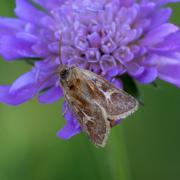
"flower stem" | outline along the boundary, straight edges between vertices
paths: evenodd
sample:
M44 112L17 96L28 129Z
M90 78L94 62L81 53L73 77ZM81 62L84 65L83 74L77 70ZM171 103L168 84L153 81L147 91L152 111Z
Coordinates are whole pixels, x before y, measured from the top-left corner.
M117 130L119 131L114 132L111 134L111 138L109 140L109 145L107 146L107 150L109 166L111 168L112 178L114 180L129 180L131 179L130 174L130 170L128 164L128 159L125 142L124 141L124 135L123 128L121 125L120 129L118 128Z

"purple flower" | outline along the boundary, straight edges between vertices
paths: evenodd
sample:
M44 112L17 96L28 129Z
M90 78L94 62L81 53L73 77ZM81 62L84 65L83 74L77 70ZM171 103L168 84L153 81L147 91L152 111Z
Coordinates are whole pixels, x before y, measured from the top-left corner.
M101 0L94 1L92 0L33 0L36 4L42 6L41 10L37 8L27 0L16 0L16 4L15 13L18 18L12 18L0 17L0 55L7 61L21 60L25 59L28 63L33 59L37 60L30 71L21 76L11 85L0 86L0 102L12 105L18 105L29 100L39 93L38 99L40 103L52 103L64 96L59 85L59 78L56 72L59 65L58 48L60 34L62 34L62 62L70 66L74 64L78 66L94 72L104 77L113 83L118 87L122 87L121 82L116 79L116 76L127 74L140 83L147 84L152 82L158 78L180 87L180 34L179 27L168 22L172 12L170 8L162 6L172 2L179 2L180 0ZM67 123L64 128L58 132L58 136L67 139L80 132L80 127L77 121L69 110L66 111L64 106L65 116Z

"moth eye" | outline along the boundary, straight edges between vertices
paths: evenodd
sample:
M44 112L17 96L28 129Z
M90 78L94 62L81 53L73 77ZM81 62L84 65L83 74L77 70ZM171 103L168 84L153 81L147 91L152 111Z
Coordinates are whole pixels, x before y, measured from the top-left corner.
M61 71L60 74L61 79L66 79L69 74L69 69L65 69Z

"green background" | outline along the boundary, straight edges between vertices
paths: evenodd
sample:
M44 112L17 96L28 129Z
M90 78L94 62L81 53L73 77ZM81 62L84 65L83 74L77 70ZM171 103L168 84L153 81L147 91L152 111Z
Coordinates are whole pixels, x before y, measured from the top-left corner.
M62 127L65 122L62 116L60 109L62 101L49 105L44 105L38 104L37 100L33 100L18 107L11 107L6 105L0 104L0 180L69 180L73 179L86 180L159 180L180 180L180 174L180 91L175 87L164 82L158 81L158 88L155 88L150 85L143 86L139 86L146 106L140 108L138 112L133 115L122 122L120 126L113 128L107 146L103 149L98 149L93 146L83 134L80 134L67 141L56 138L56 132ZM10 83L21 74L27 71L30 67L24 63L20 62L8 63L2 60L0 62L0 84L5 84ZM0 16L13 16L14 0L0 0ZM180 3L172 6L174 11L172 22L180 25Z

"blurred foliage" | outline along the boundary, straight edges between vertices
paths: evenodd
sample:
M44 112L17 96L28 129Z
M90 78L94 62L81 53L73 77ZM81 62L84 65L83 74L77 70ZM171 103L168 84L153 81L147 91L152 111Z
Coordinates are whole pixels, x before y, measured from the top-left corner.
M56 136L56 132L62 127L65 122L60 112L62 100L52 105L39 105L36 99L17 107L11 107L0 103L0 180L59 180L57 179L68 180L76 179L83 180L106 180L104 179L113 180L180 180L180 144L179 140L180 134L179 108L180 98L180 93L177 88L164 82L158 81L158 88L154 88L150 85L144 86L139 86L145 105L136 113L122 122L120 126L113 128L106 148L102 149L95 148L87 139L84 134L80 134L67 141L60 140ZM0 84L10 83L21 74L25 72L31 67L26 64L21 62L8 63L2 60L0 62ZM0 0L0 16L13 16L14 0ZM180 10L179 12L180 4L173 5L174 13L172 21L180 25Z

